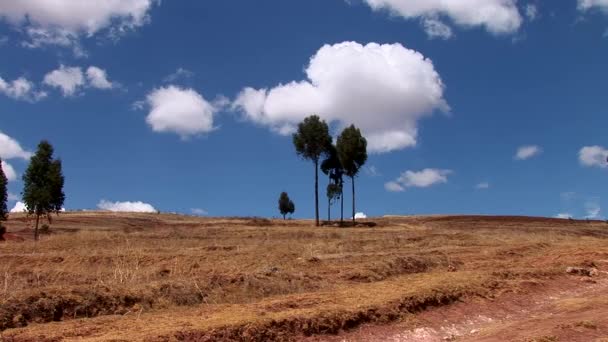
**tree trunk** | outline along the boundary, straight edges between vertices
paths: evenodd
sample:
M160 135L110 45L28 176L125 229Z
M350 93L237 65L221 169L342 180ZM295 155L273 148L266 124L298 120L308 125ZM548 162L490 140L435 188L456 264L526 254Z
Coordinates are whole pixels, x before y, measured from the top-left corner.
M330 214L331 206L331 200L332 198L328 196L328 218L327 220L329 225L331 222L331 212ZM329 177L329 183L327 184L331 184L331 177Z
M319 210L318 191L318 160L315 160L315 214L316 224L317 228L320 224L319 223Z
M286 214L283 214L283 219L286 220Z
M352 180L351 185L352 183L352 215L353 225L354 225L356 221L355 218L355 180L354 176L350 179Z
M34 235L35 241L37 241L39 240L39 236L38 232L39 222L40 214L36 214L36 221Z

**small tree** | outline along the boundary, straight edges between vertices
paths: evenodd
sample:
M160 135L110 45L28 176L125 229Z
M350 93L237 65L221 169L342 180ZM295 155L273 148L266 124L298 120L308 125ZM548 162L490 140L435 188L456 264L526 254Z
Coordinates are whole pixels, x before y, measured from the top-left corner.
M2 222L7 220L8 216L7 202L8 198L7 186L8 180L1 165L2 165L2 161L0 158L0 241L5 239L3 236L7 229L3 226Z
M298 126L298 130L293 136L293 143L298 155L304 159L313 161L315 170L315 184L314 188L315 196L315 212L316 226L319 226L318 174L320 157L328 152L332 143L332 139L329 133L329 129L327 123L319 118L316 114L304 119Z
M344 172L338 156L336 147L332 144L329 148L325 158L321 164L321 169L324 174L328 175L329 178L326 193L328 200L328 221L331 221L331 206L334 201L338 199L343 200L342 192L343 188L343 174ZM343 211L340 216L343 217Z
M342 195L342 187L339 185L332 182L330 182L327 186L326 195L328 199L328 222L331 222L331 206L336 200L341 199Z
M367 160L367 141L362 135L359 129L352 125L345 129L338 138L336 147L338 152L338 156L346 175L351 178L352 188L352 218L354 224L355 222L355 179L360 169L365 163Z
M290 213L291 207L290 205L293 205L293 203L286 192L282 192L278 201L279 210L285 221L285 219L287 214ZM295 212L295 207L294 210Z
M64 180L61 161L53 158L53 148L51 144L46 141L41 141L35 154L31 159L30 163L23 177L24 186L23 195L23 200L27 209L28 214L36 216L36 221L34 235L36 241L39 236L38 231L40 216L45 215L51 221L51 213L59 213L62 209L65 198L63 190Z

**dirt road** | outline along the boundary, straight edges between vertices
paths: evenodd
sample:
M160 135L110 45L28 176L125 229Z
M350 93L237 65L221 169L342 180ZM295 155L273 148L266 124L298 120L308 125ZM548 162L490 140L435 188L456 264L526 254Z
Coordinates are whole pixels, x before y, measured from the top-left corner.
M444 342L449 341L473 341L477 342L502 341L542 342L561 341L579 341L583 342L598 341L608 341L608 272L603 271L598 278L565 277L550 284L528 284L517 293L505 294L494 300L477 299L445 307L435 308L411 317L398 324L390 326L366 326L352 332L329 338L312 338L307 341L342 341Z

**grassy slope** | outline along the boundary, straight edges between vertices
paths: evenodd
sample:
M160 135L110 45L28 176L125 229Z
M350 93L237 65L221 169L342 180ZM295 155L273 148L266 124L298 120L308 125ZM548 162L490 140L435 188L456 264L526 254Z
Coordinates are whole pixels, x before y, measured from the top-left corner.
M471 296L493 296L505 291L517 291L521 282L541 282L561 276L565 267L608 257L608 226L602 222L573 222L565 220L499 217L395 217L378 219L376 228L313 228L309 221L271 221L260 219L211 219L151 214L68 213L54 221L52 234L36 245L32 241L0 243L0 325L5 339L25 340L64 339L114 340L177 339L290 339L300 334L332 333L364 323L392 321L431 305L442 305ZM26 217L15 216L9 222L9 232L29 238Z

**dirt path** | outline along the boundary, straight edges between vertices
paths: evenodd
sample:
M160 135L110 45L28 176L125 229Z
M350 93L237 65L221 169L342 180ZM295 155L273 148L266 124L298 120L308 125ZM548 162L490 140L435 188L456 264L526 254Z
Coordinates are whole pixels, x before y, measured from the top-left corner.
M511 341L534 342L573 341L590 342L608 341L608 273L603 271L600 277L591 278L565 277L547 284L525 283L519 293L504 294L495 300L475 299L445 307L432 309L411 317L399 324L388 326L365 326L357 330L336 336L310 338L305 341L355 341L434 342L457 341Z

